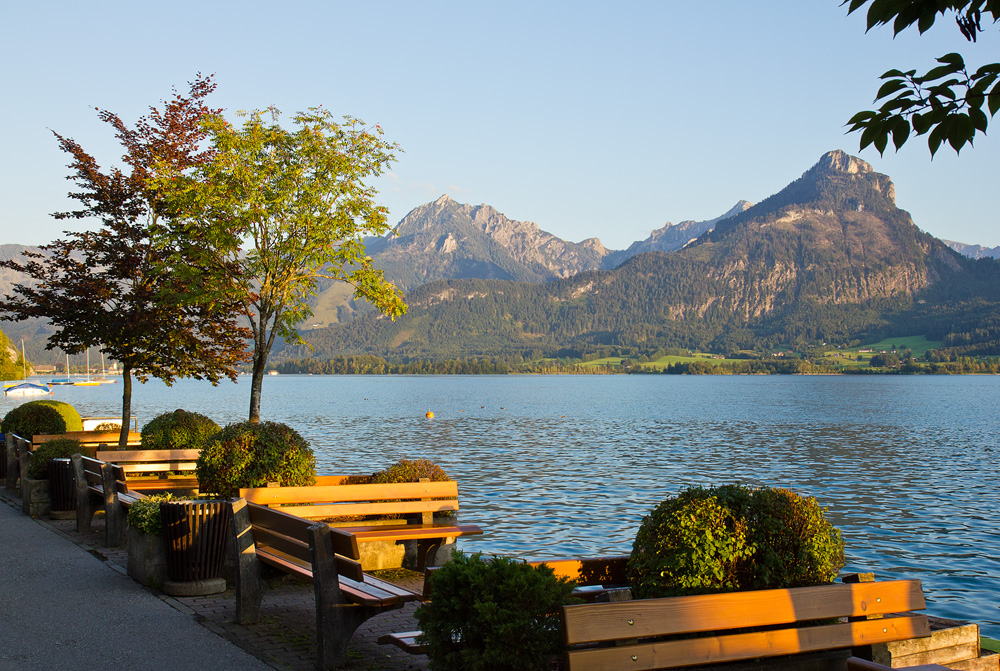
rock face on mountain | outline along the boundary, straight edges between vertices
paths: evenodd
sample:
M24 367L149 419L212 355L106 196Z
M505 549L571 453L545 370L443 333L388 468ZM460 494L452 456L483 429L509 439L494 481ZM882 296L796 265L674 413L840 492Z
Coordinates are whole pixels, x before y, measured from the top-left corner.
M390 356L473 356L547 348L575 348L580 352L615 343L642 344L646 347L707 347L718 351L797 341L847 342L861 334L907 318L910 328L928 328L931 318L941 325L951 302L1000 301L1000 274L995 267L979 268L915 226L908 213L895 207L893 182L861 160L839 151L827 153L803 176L766 200L717 223L714 230L677 251L639 253L612 271L587 271L539 285L474 279L430 283L411 292L409 314L395 322L368 320L317 336L318 351L332 344L334 351L361 351Z
M703 234L714 229L718 222L740 214L754 205L745 200L741 200L725 214L710 220L697 222L688 220L675 224L668 223L663 228L653 231L648 239L633 243L624 253L624 260L637 254L652 251L672 252L683 248L692 243Z
M598 268L608 252L596 238L577 243L568 242L542 230L534 223L511 220L488 205L473 206L457 203L446 195L431 203L415 208L396 227L397 236L365 241L376 266L385 269L386 275L405 288L412 288L436 279L463 278L501 279L534 282L572 275L582 271Z
M859 303L881 298L910 295L962 269L960 256L940 241L916 228L907 212L896 208L894 187L888 176L875 172L870 165L841 151L826 153L817 164L783 190L742 213L719 223L715 230L682 253L711 264L713 277L726 280L745 318L760 316L786 304L809 298L822 303Z

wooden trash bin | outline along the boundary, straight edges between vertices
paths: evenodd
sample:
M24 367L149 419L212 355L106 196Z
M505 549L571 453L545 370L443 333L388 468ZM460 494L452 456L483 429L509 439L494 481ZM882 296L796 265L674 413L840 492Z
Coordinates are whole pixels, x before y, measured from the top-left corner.
M168 580L162 590L176 596L185 596L217 593L225 590L225 580L220 577L226 554L230 546L229 535L231 511L228 503L223 501L161 501L160 507L165 545Z

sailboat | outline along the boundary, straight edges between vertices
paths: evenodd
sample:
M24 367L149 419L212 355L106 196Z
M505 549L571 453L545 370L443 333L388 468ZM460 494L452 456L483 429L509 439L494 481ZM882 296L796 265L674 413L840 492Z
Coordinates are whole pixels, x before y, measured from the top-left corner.
M106 378L106 373L104 355L102 350L101 354L102 374L93 378L93 381L99 384L112 384L118 382L115 380Z
M70 374L68 352L66 355L66 378L55 378L49 381L49 385L69 385L73 384Z
M86 371L87 379L73 382L73 386L98 386L102 383L96 380L91 380L90 375L90 370L89 349L88 347L86 354L87 354L86 361Z
M24 342L22 337L21 343L22 345L22 353L23 381L19 383L4 384L4 394L8 396L22 396L51 394L52 392L49 386L42 384L27 382L26 361L24 353Z

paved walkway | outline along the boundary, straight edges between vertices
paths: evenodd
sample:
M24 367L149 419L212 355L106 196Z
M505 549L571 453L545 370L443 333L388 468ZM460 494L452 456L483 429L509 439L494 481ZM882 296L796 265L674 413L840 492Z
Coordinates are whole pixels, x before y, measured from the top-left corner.
M4 631L4 645L0 647L0 670L27 671L61 668L82 670L127 667L141 671L232 670L250 671L270 669L312 671L315 667L315 611L311 583L290 579L282 579L264 594L260 624L235 625L235 596L233 590L209 597L170 597L137 584L126 576L127 551L103 547L103 519L95 517L93 533L76 533L74 520L43 520L29 518L20 511L20 499L0 488L0 524L0 631ZM413 603L368 620L353 636L344 668L371 671L401 671L427 668L427 658L375 643L379 634L417 629Z

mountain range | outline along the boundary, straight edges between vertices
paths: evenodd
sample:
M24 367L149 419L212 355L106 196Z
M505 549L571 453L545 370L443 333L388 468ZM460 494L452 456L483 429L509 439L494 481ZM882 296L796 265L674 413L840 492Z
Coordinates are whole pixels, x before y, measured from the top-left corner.
M342 353L367 353L390 357L462 357L568 351L577 354L622 347L652 351L668 347L694 347L723 351L789 344L845 343L882 334L925 334L939 340L981 344L984 351L994 339L993 320L1000 322L1000 265L991 260L972 261L916 227L909 214L896 206L893 182L860 159L833 150L786 188L752 207L742 203L724 217L671 237L672 251L643 251L669 239L671 225L622 253L623 262L610 270L604 264L615 256L592 239L576 247L558 246L534 225L509 223L511 229L528 230L558 252L535 262L534 282L519 280L508 263L487 278L443 279L424 284L408 292L409 313L393 322L378 315L362 316L344 325L311 331L305 336L319 358ZM472 236L469 227L449 238L430 225L429 216L438 211L447 222L493 222L483 228L496 231L499 219L493 209L473 208L442 198L400 224L400 237L409 241L412 227L438 239L438 249L457 255L463 235ZM564 273L553 257L593 268ZM308 356L307 349L286 347L283 357ZM556 278L537 282L544 267Z
M906 212L896 207L892 181L859 159L837 150L826 154L799 179L757 205L742 200L716 219L667 224L624 250L607 250L596 237L577 243L562 240L531 222L512 221L489 205L469 206L445 196L412 210L396 226L395 235L364 241L375 265L406 291L410 312L394 323L351 301L344 284L321 286L303 333L315 350L287 346L279 357L360 353L410 357L476 356L570 349L581 352L610 347L705 347L720 351L766 343L826 341L846 342L865 335L901 329L908 333L958 334L989 321L993 312L996 264L990 260L975 262L952 249L983 257L983 247L943 242L917 229ZM39 324L4 324L8 335L30 337L29 357L42 362ZM0 269L0 292L20 279ZM22 246L2 245L0 258L21 253ZM987 323L984 339L993 338Z

